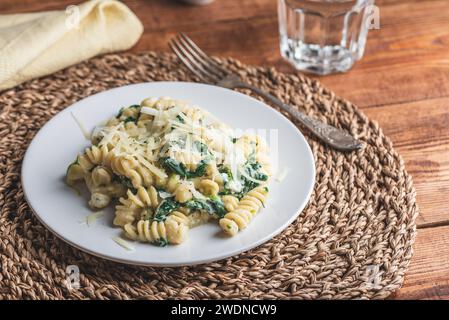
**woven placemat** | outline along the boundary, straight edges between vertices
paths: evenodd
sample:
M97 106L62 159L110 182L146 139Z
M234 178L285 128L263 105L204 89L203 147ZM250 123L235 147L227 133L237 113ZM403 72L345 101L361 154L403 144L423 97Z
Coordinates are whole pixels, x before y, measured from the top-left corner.
M225 260L193 267L169 268L135 267L103 260L77 250L57 238L38 222L25 201L20 180L21 163L26 149L38 129L60 110L85 97L100 91L131 83L167 80L195 81L194 77L170 54L145 53L138 55L131 54L109 55L93 59L44 78L31 81L0 94L0 298L9 299L105 298L187 299L220 298L289 298L320 299L383 298L400 288L412 254L412 246L416 234L415 219L418 213L412 180L405 170L403 161L375 122L371 121L352 104L337 97L314 80L298 75L279 74L273 69L246 66L233 59L220 60L245 79L318 119L349 131L368 145L362 151L344 154L330 149L306 135L316 161L316 184L310 202L297 220L278 236L253 250ZM70 289L66 284L68 265L78 265L80 273L80 288ZM295 197L295 190L285 190L286 196Z

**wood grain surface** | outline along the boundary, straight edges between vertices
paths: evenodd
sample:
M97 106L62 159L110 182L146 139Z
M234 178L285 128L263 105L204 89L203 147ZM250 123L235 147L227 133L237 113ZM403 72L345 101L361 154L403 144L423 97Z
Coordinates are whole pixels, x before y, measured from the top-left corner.
M420 214L418 221L418 235L413 258L402 289L393 295L391 299L449 299L449 171L449 4L447 0L385 0L375 2L380 8L380 30L370 30L364 58L353 67L348 73L319 77L321 82L339 95L357 104L370 118L379 122L384 131L393 141L396 148L405 159L407 170L412 174L417 191ZM130 0L124 2L136 13L145 26L144 35L131 52L153 51L168 51L167 41L178 32L185 32L209 53L219 56L232 56L247 64L273 66L284 72L297 72L281 58L279 53L276 0L216 0L213 4L201 7L189 6L173 0ZM78 1L1 0L0 5L0 14L45 10L62 9Z

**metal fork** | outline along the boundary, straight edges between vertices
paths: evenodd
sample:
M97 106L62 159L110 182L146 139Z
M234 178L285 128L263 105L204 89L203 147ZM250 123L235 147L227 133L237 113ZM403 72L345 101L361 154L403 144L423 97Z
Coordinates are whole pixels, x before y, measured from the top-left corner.
M270 94L252 85L243 82L239 76L227 70L206 54L186 35L181 33L169 41L170 47L180 60L184 63L186 67L202 81L226 88L230 89L241 88L245 88L250 90L287 112L296 120L305 127L320 140L332 147L341 151L350 151L362 148L364 144L353 137L347 132L321 122L299 111Z

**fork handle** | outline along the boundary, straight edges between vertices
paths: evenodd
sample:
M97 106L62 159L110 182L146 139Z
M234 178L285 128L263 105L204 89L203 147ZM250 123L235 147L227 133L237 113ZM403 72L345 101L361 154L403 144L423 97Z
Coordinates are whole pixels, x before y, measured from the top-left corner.
M319 121L297 110L291 106L282 102L282 101L270 94L254 86L245 83L241 83L237 86L240 88L245 88L250 90L287 112L296 120L304 126L314 135L323 142L336 149L342 151L351 151L362 148L364 144L351 136L348 132L336 128L332 126Z

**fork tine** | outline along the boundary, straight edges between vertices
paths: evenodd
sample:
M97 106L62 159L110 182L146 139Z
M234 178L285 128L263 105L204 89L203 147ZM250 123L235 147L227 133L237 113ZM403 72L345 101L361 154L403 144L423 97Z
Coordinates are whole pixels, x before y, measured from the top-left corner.
M210 79L209 83L210 82L218 82L220 79L209 71L205 69L203 65L192 55L189 49L187 49L179 39L180 38L174 37L176 38L172 39L174 45L182 54L190 63L197 71L203 74L203 78L205 77Z
M206 54L206 53L197 46L194 41L189 38L188 36L183 33L180 33L180 37L186 42L190 45L191 48L196 52L198 56L200 56L207 61L211 65L220 72L224 74L225 77L231 73L223 67Z
M177 38L178 41L181 42L186 49L198 62L202 64L203 67L220 79L221 79L227 75L226 73L225 73L220 69L215 66L213 60L209 57L203 53L202 54L198 52L196 48L200 49L187 37L184 34L184 37L181 33Z
M197 76L200 80L204 82L208 82L210 81L205 75L195 68L191 62L181 53L180 49L177 48L177 44L175 41L171 40L170 39L169 44L169 45L174 53L189 70Z

